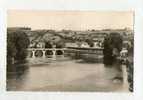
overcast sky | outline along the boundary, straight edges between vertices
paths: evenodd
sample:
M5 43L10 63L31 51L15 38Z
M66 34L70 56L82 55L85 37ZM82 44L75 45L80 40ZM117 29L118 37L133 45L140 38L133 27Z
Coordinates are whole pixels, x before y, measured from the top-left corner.
M8 24L7 22L8 27L30 27L33 29L49 29L60 30L64 29L69 30L80 30L97 29L121 29L126 27L129 28L133 29L133 12L118 12L100 11L96 12L82 11L34 11L26 10L28 11L20 10L10 10L12 11L8 11Z

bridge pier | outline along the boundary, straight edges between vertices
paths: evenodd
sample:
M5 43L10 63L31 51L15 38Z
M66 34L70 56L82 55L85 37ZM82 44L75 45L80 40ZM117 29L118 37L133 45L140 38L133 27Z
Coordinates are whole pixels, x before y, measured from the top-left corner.
M54 60L56 60L56 50L52 50L53 53L52 58Z
M63 58L64 56L64 50L62 50L63 54Z
M43 56L41 57L46 58L46 51L45 50L41 51L43 52Z
M60 51L62 51L62 58L66 57L65 56L64 53L65 55L65 49Z
M32 50L32 58L35 58L35 52L36 51Z

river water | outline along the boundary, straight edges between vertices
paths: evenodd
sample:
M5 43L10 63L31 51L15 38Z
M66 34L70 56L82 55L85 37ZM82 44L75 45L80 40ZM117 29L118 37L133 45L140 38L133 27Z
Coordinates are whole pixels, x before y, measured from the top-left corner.
M29 68L21 75L17 77L16 75L11 75L12 77L7 78L7 90L14 91L89 91L108 92L128 92L128 84L129 83L114 79L114 77L120 76L124 76L127 75L113 67L105 67L104 64L100 63L86 63L81 60L75 60L67 58L65 59L64 57L61 61L61 57L59 60L51 60L51 61L47 59L42 60L40 59L28 60L30 61L27 65Z

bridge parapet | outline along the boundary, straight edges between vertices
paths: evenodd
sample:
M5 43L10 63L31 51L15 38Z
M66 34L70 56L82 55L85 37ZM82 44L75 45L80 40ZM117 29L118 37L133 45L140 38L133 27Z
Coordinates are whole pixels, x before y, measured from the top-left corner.
M81 54L96 54L103 55L103 48L90 48L92 47L88 48L84 48L74 47L68 47L67 49L71 51L72 50L74 52L79 52Z
M28 48L27 50L35 51L38 50L44 50L42 51L51 50L66 50L68 48Z

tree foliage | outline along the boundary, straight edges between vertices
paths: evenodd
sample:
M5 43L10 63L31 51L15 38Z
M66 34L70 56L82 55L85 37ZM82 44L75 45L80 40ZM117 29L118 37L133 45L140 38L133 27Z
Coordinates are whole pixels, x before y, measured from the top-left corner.
M94 45L93 41L90 39L86 39L86 41L90 47L93 47Z
M14 58L16 60L24 60L25 59L27 54L27 50L25 49L27 49L30 42L28 36L22 31L18 31L10 32L10 30L7 34L7 55L8 59Z
M52 45L56 45L56 48L60 48L64 47L65 43L63 41L65 40L60 37L55 35L47 34L45 35L44 35L43 39L45 43L45 48L52 48Z
M123 42L123 37L118 33L111 33L105 37L103 45L104 45L103 56L104 54L104 64L108 65L112 65L115 60L116 60L116 57L113 53L113 51L115 48L118 53L121 51Z

